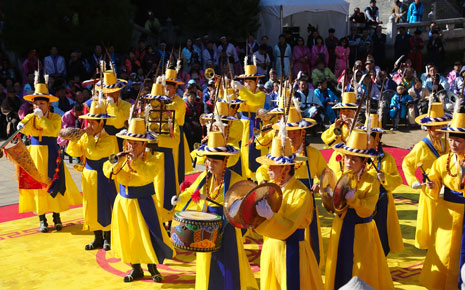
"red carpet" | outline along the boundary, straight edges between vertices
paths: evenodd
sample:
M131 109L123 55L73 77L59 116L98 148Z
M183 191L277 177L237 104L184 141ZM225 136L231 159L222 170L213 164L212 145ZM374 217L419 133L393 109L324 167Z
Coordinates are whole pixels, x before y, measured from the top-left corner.
M1 206L0 209L0 223L15 220L36 216L35 214L31 212L25 213L18 213L18 204L12 204L14 205ZM81 205L76 205L78 206L71 206L71 208L75 208L82 207Z
M403 182L403 184L408 185L405 178L404 174L402 170L402 162L404 158L410 151L406 149L404 149L393 147L383 147L384 150L389 153L393 156L396 162L398 170L402 178ZM332 153L335 150L331 149L327 149L325 150L321 150L321 152L326 161L328 162L330 158ZM418 169L416 173L418 180L422 180L422 176L420 170Z

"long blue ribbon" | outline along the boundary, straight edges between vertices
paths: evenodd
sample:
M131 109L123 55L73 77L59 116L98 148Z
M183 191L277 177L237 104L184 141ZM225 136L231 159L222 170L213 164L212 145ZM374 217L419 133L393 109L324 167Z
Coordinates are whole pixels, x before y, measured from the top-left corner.
M164 190L163 197L164 195L163 207L168 210L170 210L174 207L171 204L171 198L176 195L178 186L176 183L175 172L175 163L173 155L171 148L159 147L155 149L156 152L160 152L164 154Z
M460 251L460 264L459 262L460 267L456 270L459 274L458 289L461 289L461 286L463 282L462 277L460 274L462 267L465 263L465 212L464 214L464 218L462 224L461 250ZM455 203L464 204L465 204L465 198L461 192L454 191L449 188L444 186L444 200Z
M109 158L101 158L103 159L97 160L86 159L85 169L97 171L97 220L99 224L105 227L111 224L112 210L113 206L117 193L116 187L114 182L106 177L103 172L103 165Z
M300 289L300 257L299 242L304 241L305 237L305 229L298 229L286 239L286 283L287 289Z
M387 220L388 202L387 191L380 183L380 192L376 207L376 213L373 217L377 226L380 239L386 257L390 251L388 235L387 228ZM378 151L379 154L377 159L378 159L377 169L381 171L381 164L383 157L384 159L385 154L381 146Z
M173 251L163 240L161 229L155 205L152 196L155 192L153 182L143 186L126 187L120 183L120 195L124 197L124 198L137 199L141 213L149 230L151 240L154 251L160 264L162 264L165 258L172 258L173 254Z
M31 145L43 145L48 147L48 170L47 174L50 179L53 180L57 166L56 164L60 149L56 137L42 137L42 141L39 141L39 137L31 136ZM65 176L63 160L60 161L59 168L58 177L53 184L49 190L50 195L55 198L59 192L63 197L66 191L66 180Z
M180 141L178 149L179 149L178 169L178 181L180 185L184 180L185 178L185 163L184 144L184 130L183 126L179 126L180 134Z
M355 225L369 222L372 220L372 216L366 218L362 218L357 215L354 209L349 208L344 218L339 238L337 259L335 280L334 283L334 289L338 289L345 285L352 277L353 261L353 252L355 229Z
M248 147L248 165L249 169L253 172L256 172L260 165L255 159L261 156L261 154L260 150L256 149L256 145L254 141L254 137L253 130L256 126L256 122L260 123L261 119L257 118L255 113L247 112L241 112L241 119L249 120L249 134L248 138L249 142ZM247 144L243 144L244 146Z

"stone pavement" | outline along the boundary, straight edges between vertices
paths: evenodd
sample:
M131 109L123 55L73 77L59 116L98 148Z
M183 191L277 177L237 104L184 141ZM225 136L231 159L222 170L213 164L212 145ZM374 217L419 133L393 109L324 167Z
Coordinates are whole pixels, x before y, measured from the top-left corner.
M0 160L1 175L0 173L0 206L10 205L18 203L19 198L17 181L16 178L16 169L12 162L3 157ZM426 132L421 130L414 130L409 132L401 131L397 131L393 134L386 134L383 138L383 143L386 145L407 149L426 136ZM65 163L77 186L81 190L80 173L73 169L72 165L70 165L66 157ZM320 138L320 136L310 138L313 146L320 150L326 148ZM201 170L205 167L197 165L196 170Z

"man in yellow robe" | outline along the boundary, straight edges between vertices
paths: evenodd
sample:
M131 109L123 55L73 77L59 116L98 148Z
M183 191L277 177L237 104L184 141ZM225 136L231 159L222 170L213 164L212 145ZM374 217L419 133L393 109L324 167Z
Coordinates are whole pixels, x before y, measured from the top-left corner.
M261 289L324 289L319 268L309 242L305 240L305 231L309 226L313 217L312 213L314 204L308 188L294 176L296 164L307 159L303 157L297 157L292 151L290 139L285 136L285 130L281 130L279 136L273 139L270 154L257 158L257 162L268 166L269 176L272 181L282 188L282 203L277 213L273 211L266 200L259 201L256 206L257 214L267 219L255 229L257 233L263 235L264 239L260 261L261 268L260 273L260 281Z
M442 103L438 102L431 105L430 113L422 115L415 119L418 124L426 127L428 132L428 136L424 138L414 146L412 150L405 156L402 164L402 168L407 181L410 186L415 189L420 189L415 237L415 247L422 249L428 249L431 232L437 206L437 202L429 197L425 193L425 187L420 184L426 181L426 178L434 161L442 155L448 152L448 144L444 138L445 133L437 130L445 126L450 122L452 115L444 112ZM414 174L418 168L419 162L426 172L421 183Z
M81 177L82 190L83 194L84 230L89 230L94 232L95 240L85 246L86 251L101 248L107 251L110 250L111 239L110 237L112 208L117 194L115 183L108 180L103 173L103 165L111 154L119 153L117 141L103 129L106 121L113 118L106 113L105 104L97 101L92 101L89 113L85 115L80 116L81 119L87 119L88 123L84 134L78 139L70 139L67 149L67 154L73 157L79 157L84 156L85 164Z

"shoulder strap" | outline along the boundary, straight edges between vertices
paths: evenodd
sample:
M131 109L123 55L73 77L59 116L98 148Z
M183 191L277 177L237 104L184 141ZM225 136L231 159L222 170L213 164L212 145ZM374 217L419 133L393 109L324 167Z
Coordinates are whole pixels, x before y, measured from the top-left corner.
M440 155L434 147L430 139L426 137L421 140L428 146L428 147L433 154L438 158L440 157Z

